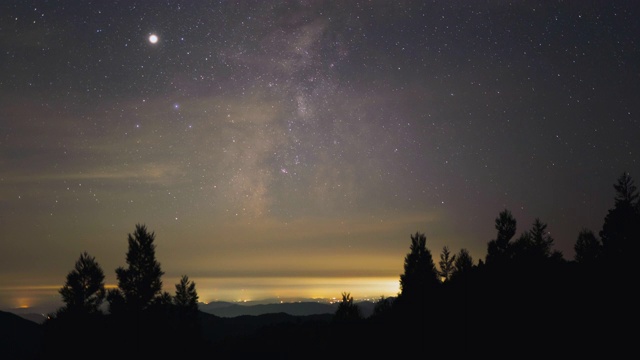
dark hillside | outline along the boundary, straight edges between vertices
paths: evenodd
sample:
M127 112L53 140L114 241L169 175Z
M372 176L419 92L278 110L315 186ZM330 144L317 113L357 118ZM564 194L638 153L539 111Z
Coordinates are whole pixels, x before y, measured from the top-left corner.
M35 359L43 338L42 326L32 321L27 320L15 314L7 312L0 311L0 356L3 360L18 359Z
M201 311L199 314L202 328L202 336L209 344L217 344L227 341L231 342L231 339L249 337L255 336L260 331L264 331L264 328L270 328L297 325L316 324L325 324L331 321L333 314L321 314L315 315L297 316L284 313L276 313L257 315L246 315L228 318L209 314Z

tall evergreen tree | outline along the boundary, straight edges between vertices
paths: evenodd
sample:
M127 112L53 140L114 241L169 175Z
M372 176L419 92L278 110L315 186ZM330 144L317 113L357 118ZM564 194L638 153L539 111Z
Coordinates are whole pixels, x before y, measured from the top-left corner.
M456 255L451 255L451 254L447 246L444 246L442 252L440 256L439 266L440 270L438 274L442 279L443 282L449 281L455 269L454 263L456 259Z
M574 247L575 254L574 259L576 263L587 266L594 266L598 264L602 257L602 244L593 231L583 228L580 232Z
M465 273L471 270L473 266L473 259L468 250L463 247L456 256L454 264L454 275L461 274Z
M637 306L636 284L637 262L637 248L640 241L640 212L638 198L638 191L630 174L624 172L614 185L615 192L614 207L607 211L602 228L599 233L603 248L603 260L607 275L604 284L603 292L607 295L602 296L598 305L606 310L606 321L602 327L612 329L606 338L617 344L621 338L631 341L626 331L614 331L618 326L616 319L622 319L628 317L630 313L634 312Z
M497 235L496 239L490 241L488 244L486 259L487 265L504 264L509 260L511 256L510 247L511 243L510 242L516 232L516 227L517 223L511 212L506 209L501 211L495 221L495 227L497 231Z
M146 310L149 306L153 304L154 298L161 296L162 284L161 278L164 273L161 268L155 257L155 233L147 231L146 225L137 224L133 234L128 234L128 251L126 255L127 268L119 267L116 270L116 275L118 282L118 288L110 290L107 298L109 302L111 313L123 310L138 312Z
M622 204L629 204L636 205L639 197L635 183L629 173L624 172L618 179L616 184L614 184L614 189L616 190L615 203L616 206Z
M175 285L176 291L174 299L174 304L180 309L190 312L197 312L198 308L198 299L199 297L196 290L196 286L195 282L189 280L188 275L183 275L181 278L179 283Z
M101 312L100 307L106 295L105 285L104 281L105 277L103 270L93 257L86 252L83 252L77 261L73 270L67 275L65 284L59 291L65 304L59 313L89 314Z
M189 342L195 346L192 350L195 351L198 347L202 339L201 326L198 305L198 296L195 282L189 280L188 275L183 275L179 283L175 285L176 292L173 298L173 307L175 311L175 320L171 330L174 334L174 338L184 340L184 342Z
M436 328L430 325L438 323L438 317L442 314L437 310L441 309L442 294L441 289L442 285L430 251L426 245L426 234L417 232L411 236L410 252L404 258L404 272L400 276L400 292L392 305L392 311L394 315L394 322L398 322L394 327L398 332L398 336L407 338L403 341L420 343L435 335Z
M550 234L547 230L547 224L542 222L539 218L536 218L529 232L529 236L531 248L531 255L538 259L545 259L550 257L552 253L552 248L554 241Z
M638 192L633 180L629 174L625 172L618 178L617 182L614 186L616 193L614 207L609 210L604 220L604 224L599 234L602 242L605 257L610 266L625 267L631 265L635 256L634 250L640 240L640 212L638 200Z
M105 337L108 333L105 329L105 317L100 308L106 294L104 281L105 277L101 268L95 259L84 251L76 262L73 270L68 273L65 284L59 291L65 305L46 319L43 324L44 338L42 346L42 358L61 358L90 353L104 344Z
M552 260L559 263L564 260L561 252L553 250L554 239L547 230L547 224L536 218L532 225L531 229L521 234L519 238L512 242L510 249L511 257L516 262L512 265L520 266L526 264L540 264L547 263L547 260Z
M426 246L426 235L417 231L411 238L410 252L405 256L404 267L404 273L400 275L400 287L401 291L398 298L403 303L412 303L420 307L426 301L428 294L432 292L439 284L438 274L430 251Z

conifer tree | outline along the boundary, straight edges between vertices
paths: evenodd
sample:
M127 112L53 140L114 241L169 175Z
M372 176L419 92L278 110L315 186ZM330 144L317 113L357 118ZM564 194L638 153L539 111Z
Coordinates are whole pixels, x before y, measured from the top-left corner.
M547 230L547 224L542 222L539 218L536 218L532 227L529 232L529 236L532 254L535 257L541 259L549 258L552 253L552 248L554 241L550 234Z
M576 263L587 266L594 266L599 263L602 257L602 243L591 230L584 228L580 232L574 247L575 254L574 259Z
M602 242L605 257L610 266L623 267L628 267L626 271L631 269L630 265L634 263L635 249L640 241L640 206L638 200L639 195L633 180L629 174L625 172L618 178L617 182L614 186L616 193L615 198L614 207L608 211L601 230L599 234Z
M153 304L154 298L162 296L162 282L161 278L164 273L161 268L155 257L155 233L147 231L146 225L137 224L134 233L128 235L128 251L126 255L127 268L122 267L116 268L116 275L118 282L118 288L109 291L108 298L111 313L123 310L138 312L143 311Z
M179 283L175 285L176 291L174 299L174 304L180 309L190 312L197 312L198 308L198 295L196 290L196 286L195 282L189 280L188 275L183 275L181 278Z
M105 276L102 269L95 259L86 252L83 252L77 261L73 270L67 275L65 284L59 291L65 304L59 313L89 314L101 312L100 307L106 295L105 284L104 282Z
M449 281L455 269L454 264L456 259L456 255L451 255L451 254L447 246L444 246L441 254L440 255L440 259L439 264L440 270L438 273L441 278L443 282Z
M437 270L436 270L430 250L426 246L426 235L417 231L411 238L410 252L405 256L404 267L404 272L400 277L400 288L399 301L406 303L412 303L419 306L427 299L427 294L437 287L439 283Z
M342 292L342 300L339 304L335 314L334 319L338 321L351 321L358 320L362 318L358 305L354 303L354 300L350 293Z
M502 265L511 259L511 245L510 241L516 233L516 228L517 222L509 210L506 209L501 211L495 221L495 227L497 231L497 235L496 239L490 241L488 244L486 259L486 263L492 265L497 264Z
M453 273L453 277L456 277L462 274L468 273L473 267L473 259L468 250L463 247L455 257L454 268Z

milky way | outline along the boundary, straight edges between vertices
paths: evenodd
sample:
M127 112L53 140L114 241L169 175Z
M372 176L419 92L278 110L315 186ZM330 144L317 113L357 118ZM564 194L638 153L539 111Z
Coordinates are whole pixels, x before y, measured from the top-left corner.
M72 2L2 1L0 14L0 168L0 288L13 289L23 286L60 286L82 250L90 252L103 267L110 283L115 282L112 270L124 263L127 235L140 222L157 233L157 255L170 280L186 273L196 279L258 277L399 277L412 232L424 232L436 261L445 244L454 252L466 247L476 262L485 256L487 243L495 236L494 219L506 207L518 220L518 232L528 231L536 217L547 223L557 249L570 261L578 234L583 227L599 232L607 210L613 205L613 184L623 171L639 178L640 94L639 7L634 1L559 2L383 1L167 1L160 3L129 1ZM8 303L7 289L0 298Z

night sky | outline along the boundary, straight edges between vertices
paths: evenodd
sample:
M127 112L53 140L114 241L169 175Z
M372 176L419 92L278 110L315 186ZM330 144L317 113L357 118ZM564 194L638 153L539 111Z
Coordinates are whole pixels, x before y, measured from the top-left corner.
M488 242L495 237L494 220L503 209L510 209L517 221L517 235L529 229L536 218L547 224L556 249L573 261L573 246L582 227L598 232L615 196L613 185L623 171L640 180L640 2L632 1L5 1L0 5L0 310L62 300L57 292L83 250L94 256L105 272L107 284L116 285L115 268L126 265L127 237L139 222L155 233L156 257L165 273L163 290L173 293L182 274L195 281L201 300L252 300L270 297L340 297L343 290L358 298L396 295L412 233L424 232L436 265L444 245L454 253L465 247L476 262L485 258Z

